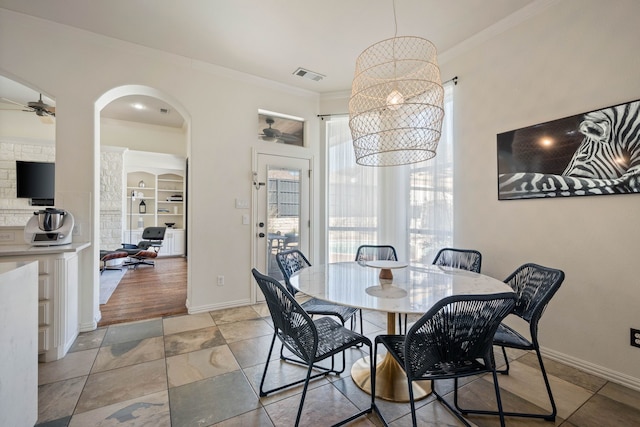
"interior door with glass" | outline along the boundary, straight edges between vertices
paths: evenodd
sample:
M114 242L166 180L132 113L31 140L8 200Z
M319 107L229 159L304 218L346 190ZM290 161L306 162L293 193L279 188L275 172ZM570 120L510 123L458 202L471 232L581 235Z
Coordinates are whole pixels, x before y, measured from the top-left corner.
M257 160L257 175L255 179L255 190L257 194L256 242L256 268L261 272L279 280L283 278L276 261L276 255L280 252L293 249L298 249L308 257L309 247L310 212L310 159L305 159L263 154L258 154ZM265 299L256 284L256 300L261 301Z

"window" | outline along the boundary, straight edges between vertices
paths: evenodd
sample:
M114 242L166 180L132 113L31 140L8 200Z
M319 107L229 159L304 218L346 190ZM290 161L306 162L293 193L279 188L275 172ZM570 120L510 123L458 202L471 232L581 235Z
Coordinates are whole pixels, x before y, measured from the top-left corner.
M326 122L327 154L327 184L328 228L327 232L328 262L353 261L358 246L362 244L390 244L396 247L399 257L416 265L426 265L431 263L438 249L452 244L453 234L453 155L451 135L452 127L452 86L445 86L445 119L436 157L425 162L412 165L379 168L359 166L355 162L347 116L332 117Z
M275 218L292 217L299 217L299 179L270 179L268 183L268 200L270 216Z

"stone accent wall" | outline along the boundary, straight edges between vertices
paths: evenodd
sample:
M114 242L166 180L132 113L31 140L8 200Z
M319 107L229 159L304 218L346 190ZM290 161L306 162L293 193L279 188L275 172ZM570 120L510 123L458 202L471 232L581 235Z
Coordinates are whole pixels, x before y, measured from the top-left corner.
M53 143L32 143L0 141L0 227L13 226L24 227L35 211L43 208L29 205L29 199L16 198L16 160L55 162L55 147ZM124 150L111 150L102 148L101 154L100 189L101 193L100 230L100 248L111 250L121 247L123 230L122 210L123 190L123 156Z
M101 154L100 187L100 249L109 250L114 250L120 248L122 243L123 227L122 207L124 190L123 189L123 169L124 151L114 151L102 149Z
M51 143L23 143L0 141L0 226L18 226L23 227L32 216L34 211L43 207L34 207L29 205L29 199L19 198L16 197L16 160L34 161L51 162L55 162L55 146Z

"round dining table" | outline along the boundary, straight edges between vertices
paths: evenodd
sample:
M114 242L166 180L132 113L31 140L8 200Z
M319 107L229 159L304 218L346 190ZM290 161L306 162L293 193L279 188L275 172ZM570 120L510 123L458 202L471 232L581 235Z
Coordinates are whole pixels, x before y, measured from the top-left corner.
M387 334L395 334L396 315L407 314L423 314L444 297L455 295L470 294L480 295L513 291L509 285L497 279L485 275L449 267L432 265L424 266L412 266L402 262L388 262L383 265L378 262L344 262L311 266L295 273L290 279L292 286L307 295L330 302L352 307L383 312L387 313ZM377 355L376 378L376 396L389 401L402 402L410 401L406 376L403 369L388 353L385 356ZM351 375L356 385L366 392L371 393L369 360L368 356L357 361L351 368ZM427 396L431 391L430 381L413 382L414 399L419 399Z

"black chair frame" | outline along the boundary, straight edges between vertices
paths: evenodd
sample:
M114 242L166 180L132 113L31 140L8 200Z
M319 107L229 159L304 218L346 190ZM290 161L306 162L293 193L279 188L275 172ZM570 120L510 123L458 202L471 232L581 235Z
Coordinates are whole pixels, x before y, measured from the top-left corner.
M510 348L535 351L551 406L551 412L546 414L510 412L504 412L505 416L543 419L547 421L555 421L557 409L541 354L538 337L538 322L552 297L556 293L563 281L565 276L563 271L532 263L528 263L521 266L503 281L513 288L517 298L512 314L522 318L529 324L530 340L524 337L513 329L503 323L498 328L495 335L493 344L501 347L506 367L497 373L509 375L509 362L505 348ZM460 409L462 413L485 414L495 414L490 411Z
M278 281L253 269L252 273L265 297L273 321L274 333L258 392L262 398L271 393L296 385L304 383L300 404L298 408L295 426L299 425L305 398L310 380L333 373L337 373L333 368L333 357L337 354L360 343L369 347L370 354L372 343L367 337L345 328L333 319L324 316L314 321L296 300L294 296ZM307 373L305 378L268 390L264 390L264 384L276 338L278 338L286 348L299 358L298 362L307 365ZM372 395L370 407L357 413L334 425L339 426L350 422L363 415L370 413L374 410L379 414ZM332 358L332 368L327 368L316 364L330 357ZM370 367L372 374L374 369L374 358L372 358ZM312 375L313 369L321 371Z
M358 309L327 302L314 298L309 299L300 304L309 315L325 315L337 317L344 327L347 320L351 322L351 329L355 331L355 315ZM303 268L310 267L311 264L301 251L297 249L293 249L279 252L275 257L277 264L283 275L287 289L292 295L296 295L298 291L290 284L290 277L296 272ZM360 333L363 333L363 322L361 316L360 321ZM281 359L283 356L281 349Z
M493 380L501 426L505 424L492 345L493 336L500 323L514 307L515 295L509 291L505 293L478 295L457 295L444 298L437 303L410 328L406 335L380 335L375 338L374 354L377 354L378 345L383 344L396 361L401 365L407 376L413 426L417 426L412 382L430 380L432 390L438 401L442 402L465 426L470 426L458 409L458 378L492 372ZM436 380L454 379L454 406L447 402L435 387ZM372 395L375 395L375 383L372 381Z
M356 251L356 255L355 262L364 262L369 261L380 260L397 261L398 259L396 251L394 247L390 245L360 245Z
M166 227L146 227L143 231L142 236L142 240L136 245L128 243L123 243L121 251L127 252L129 256L129 261L125 262L124 265L136 268L140 265L148 265L155 266L155 262L151 259L156 257L162 245L166 231Z
M482 255L479 251L471 249L445 248L442 248L437 253L432 263L434 265L439 265L453 267L479 273L481 272Z
M432 265L436 265L445 266L462 269L473 272L480 273L481 269L482 256L479 251L471 249L463 249L446 247L439 250L432 262ZM402 334L402 324L400 316L398 319L399 326L399 330ZM405 331L407 323L408 316L404 315Z
M357 248L355 262L364 263L368 261L384 260L389 261L398 261L397 253L394 247L390 245L370 245L361 245ZM401 331L401 316L398 315L399 330ZM361 331L362 329L362 311L360 310L360 315ZM405 316L405 323L406 321L406 314Z

